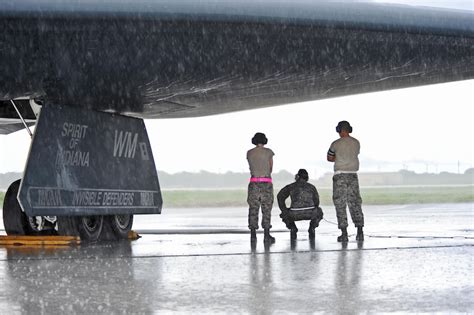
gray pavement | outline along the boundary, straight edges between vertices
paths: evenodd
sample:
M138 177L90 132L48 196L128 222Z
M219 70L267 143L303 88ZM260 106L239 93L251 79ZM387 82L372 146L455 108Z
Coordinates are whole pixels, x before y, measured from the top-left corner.
M323 208L326 219L317 230L316 240L312 243L307 236L307 222L297 222L300 229L296 243L290 241L288 232L278 218L278 211L274 208L273 227L276 243L271 246L264 246L263 235L259 233L256 247L251 246L246 226L247 210L240 208L202 209L165 209L162 216L136 216L134 227L143 237L137 241L83 245L75 248L0 247L0 314L129 313L244 313L261 314L284 313L327 313L342 314L395 312L404 313L474 313L474 275L473 271L474 237L474 217L473 204L464 204L389 206L366 206L366 239L362 244L355 242L353 235L346 247L335 241L338 232L332 207Z

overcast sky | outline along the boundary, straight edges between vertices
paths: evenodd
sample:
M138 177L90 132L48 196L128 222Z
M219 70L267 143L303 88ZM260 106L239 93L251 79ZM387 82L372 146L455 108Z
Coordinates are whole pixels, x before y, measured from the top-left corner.
M204 170L216 172L237 171L248 171L246 151L252 147L251 138L256 131L265 132L269 140L268 146L275 152L274 163L276 171L284 169L294 173L300 168L307 168L313 178L332 170L332 164L326 161L326 154L331 142L339 137L334 128L339 120L348 120L353 126L353 136L361 141L361 171L397 171L401 169L432 173L444 171L457 172L458 168L462 172L473 166L474 128L474 80L344 97L199 118L155 120L147 120L146 123L158 170L173 173L183 171L194 172ZM23 170L30 140L25 130L6 136L0 136L0 173Z

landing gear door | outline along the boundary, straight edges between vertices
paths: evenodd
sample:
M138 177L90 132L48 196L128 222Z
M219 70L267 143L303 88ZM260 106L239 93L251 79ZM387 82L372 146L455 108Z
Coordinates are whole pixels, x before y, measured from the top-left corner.
M63 106L44 105L42 109L36 128L18 198L23 209L28 216L64 215L151 214L161 213L162 197L152 152L143 120L124 116Z

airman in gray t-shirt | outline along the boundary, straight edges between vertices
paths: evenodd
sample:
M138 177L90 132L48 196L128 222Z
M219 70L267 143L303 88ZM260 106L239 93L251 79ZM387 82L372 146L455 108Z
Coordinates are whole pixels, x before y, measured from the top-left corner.
M328 154L329 155L335 156L335 160L334 169L335 172L357 172L359 169L359 162L358 155L360 152L360 144L358 140L354 138L350 136L340 138L332 143L329 149Z
M257 146L247 152L247 160L248 160L251 177L266 177L271 178L271 173L272 159L275 153L271 149L261 146Z
M360 145L358 140L348 135L353 131L348 121L340 121L335 129L339 134L340 138L332 143L327 154L327 160L335 163L334 167L335 173L333 177L333 201L335 206L338 223L338 227L343 233L336 239L340 242L348 242L348 237L347 228L348 224L347 219L346 207L348 207L354 224L357 228L357 233L356 240L360 241L364 240L363 230L364 222L364 217L361 206L362 202L360 194L357 172L359 169L359 162L358 157L360 150Z
M272 150L264 147L268 140L264 133L256 133L251 142L256 146L247 152L247 158L249 165L251 176L248 187L248 194L247 201L249 205L248 226L251 232L251 241L253 244L256 240L256 231L258 228L258 221L259 211L261 208L262 214L262 222L261 224L264 229L264 242L274 242L275 238L270 235L271 221L271 212L274 198L273 191L273 186L271 176L273 165L273 158L274 154Z

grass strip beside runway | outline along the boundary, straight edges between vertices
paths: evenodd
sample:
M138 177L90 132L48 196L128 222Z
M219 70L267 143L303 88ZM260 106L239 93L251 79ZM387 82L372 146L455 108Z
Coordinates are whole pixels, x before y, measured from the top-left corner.
M474 202L474 186L458 186L440 187L436 186L426 187L409 187L398 186L394 187L379 187L361 188L361 193L364 204L369 205L407 204L434 203L463 203ZM167 207L226 207L224 206L246 207L247 190L243 189L241 190L167 190L162 192L164 201ZM318 188L322 205L332 205L332 189L328 188ZM275 204L276 202L276 195L279 189L275 189Z
M474 202L474 186L426 186L416 187L395 186L391 187L361 187L361 194L365 205L409 204L438 203L465 203ZM246 203L247 193L246 189L200 190L165 190L162 192L164 201L167 207L247 207ZM318 188L322 205L332 205L332 188ZM4 193L0 191L0 207L3 203ZM275 204L276 198L279 188L275 188Z

